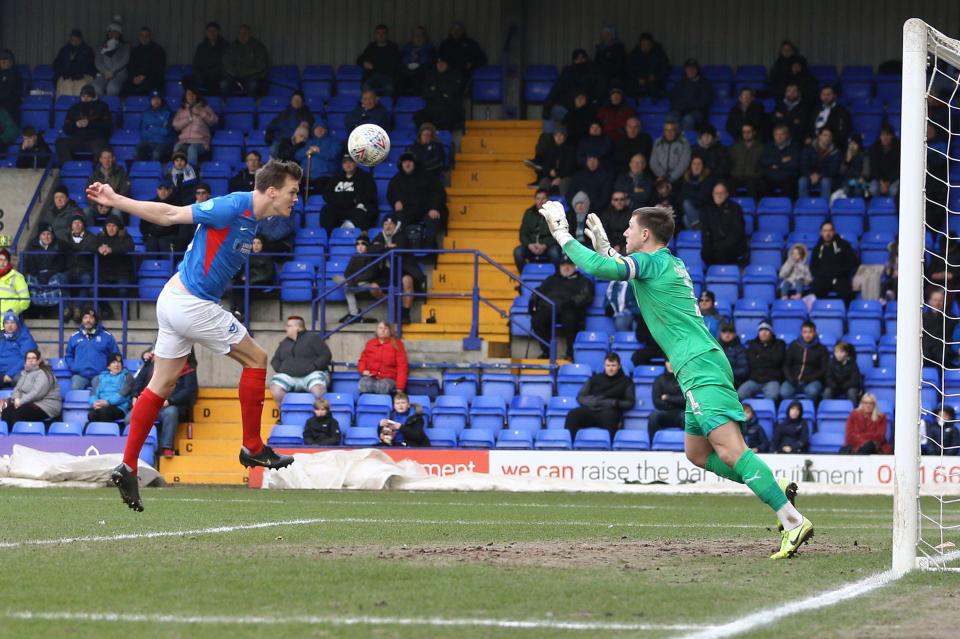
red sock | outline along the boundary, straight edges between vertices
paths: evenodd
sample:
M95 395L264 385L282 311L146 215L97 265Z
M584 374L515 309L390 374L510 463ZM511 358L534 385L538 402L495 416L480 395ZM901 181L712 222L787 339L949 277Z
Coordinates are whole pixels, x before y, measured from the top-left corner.
M139 454L165 400L147 388L141 394L132 408L130 428L125 446L123 461L132 470L133 474L137 473Z
M243 446L252 454L256 455L263 448L263 442L260 434L266 376L266 368L244 368L241 375L238 391L241 408L243 433Z

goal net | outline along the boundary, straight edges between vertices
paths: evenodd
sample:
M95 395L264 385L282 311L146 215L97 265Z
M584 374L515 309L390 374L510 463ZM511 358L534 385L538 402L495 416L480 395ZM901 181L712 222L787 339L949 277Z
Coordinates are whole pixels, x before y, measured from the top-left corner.
M960 41L948 37L916 18L904 23L898 271L893 569L901 574L918 567L941 570L960 570L960 403L960 247Z

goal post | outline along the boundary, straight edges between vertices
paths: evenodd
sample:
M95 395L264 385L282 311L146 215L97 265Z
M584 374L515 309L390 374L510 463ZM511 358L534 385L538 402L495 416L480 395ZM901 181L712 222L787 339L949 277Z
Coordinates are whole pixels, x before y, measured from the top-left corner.
M960 42L947 37L918 18L906 20L903 29L903 43L901 145L901 167L899 197L899 271L897 297L897 327L894 507L892 548L892 568L899 575L921 566L928 567L942 566L942 545L922 539L924 517L939 528L937 535L942 540L944 528L943 513L944 498L940 497L939 519L924 514L920 501L920 446L922 417L933 409L921 404L923 357L923 313L925 309L925 291L928 284L947 293L956 291L945 275L942 283L925 279L924 263L935 248L927 245L928 230L942 248L944 264L958 265L960 255L949 256L950 240L960 228L951 233L951 212L949 205L955 199L947 196L953 185L942 181L950 177L930 174L927 166L928 152L946 166L954 165L960 158L954 159L948 145L945 152L928 148L928 103L937 80L947 80L955 86L938 104L950 113L957 113L957 77L941 72L941 62L960 70ZM943 333L942 360L939 364L938 398L941 403L947 395L943 369L949 369L947 358L951 336ZM935 229L927 218L928 200L931 207L943 209L944 227ZM927 179L939 181L936 191L945 195L944 202L931 198L927 191ZM948 117L945 124L933 122L949 140L960 131L952 131L952 118ZM941 313L944 328L950 320L949 300L945 309L926 309ZM941 429L941 456L944 451Z

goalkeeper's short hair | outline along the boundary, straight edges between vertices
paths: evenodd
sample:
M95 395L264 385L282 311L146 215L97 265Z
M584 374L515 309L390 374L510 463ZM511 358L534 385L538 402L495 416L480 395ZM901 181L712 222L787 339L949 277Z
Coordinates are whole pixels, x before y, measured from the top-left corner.
M669 242L674 235L675 229L674 213L672 208L663 206L655 206L636 209L633 214L637 221L638 225L649 230L654 237L665 244Z

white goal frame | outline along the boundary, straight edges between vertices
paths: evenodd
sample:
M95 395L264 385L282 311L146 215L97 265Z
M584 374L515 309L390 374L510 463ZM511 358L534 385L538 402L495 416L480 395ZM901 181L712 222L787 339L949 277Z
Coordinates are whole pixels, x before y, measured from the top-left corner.
M919 495L920 459L919 439L922 360L921 341L921 315L924 306L923 291L925 224L926 135L927 125L927 61L930 53L960 69L960 51L954 41L916 17L905 21L903 29L901 164L899 199L899 263L897 333L894 509L892 548L892 570L899 575L929 564L918 556L920 520Z

